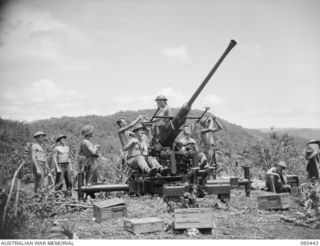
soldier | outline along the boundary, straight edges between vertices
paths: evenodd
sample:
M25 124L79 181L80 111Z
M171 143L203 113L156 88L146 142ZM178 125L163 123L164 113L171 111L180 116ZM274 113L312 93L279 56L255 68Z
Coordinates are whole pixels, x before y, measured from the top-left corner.
M86 125L81 129L81 133L84 137L84 138L81 143L80 148L79 155L85 157L80 159L80 171L83 167L85 175L85 180L86 180L85 184L88 185L96 184L98 181L98 174L97 170L98 164L98 159L99 155L98 153L100 146L98 145L94 145L90 140L90 139L93 135L94 129L94 127L90 125Z
M57 176L56 177L56 190L60 190L61 189L64 191L68 190L67 194L70 195L72 187L72 179L71 175L72 171L71 161L69 151L69 146L66 145L66 135L61 134L56 138L56 142L58 145L54 148L53 153L53 161L55 165L56 169Z
M133 127L133 133L134 131L136 137L131 139L127 145L124 148L125 151L128 151L128 157L127 162L128 166L135 170L138 169L148 174L148 176L155 176L157 172L162 172L163 168L154 157L149 156L148 145L144 140L143 138L144 134L144 128L142 124L138 123L137 125Z
M158 116L163 116L168 117L172 116L172 113L170 108L167 104L167 100L168 100L165 96L161 95L160 95L156 97L155 101L157 102L157 106L159 110ZM155 120L151 121L155 123L154 127L154 135L158 135L162 126L169 120L165 119L153 119Z
M200 161L199 167L201 168L199 169L204 169L207 165L207 159L205 154L199 150L199 148L195 140L191 136L191 132L190 125L186 124L185 123L183 130L183 136L178 139L176 145L182 152L194 151L195 153L195 159ZM198 165L198 163L194 163L197 165Z
M291 192L291 186L288 184L286 176L283 171L286 167L286 163L283 161L279 161L276 166L269 169L267 173L266 180L266 185L269 191L271 191L277 193Z
M200 124L203 127L200 131L201 136L199 145L203 147L204 152L207 158L209 165L210 166L215 165L217 168L216 151L216 145L213 134L215 132L222 130L223 128L219 121L217 120L215 116L207 118L205 117L201 119ZM217 127L213 127L213 126L214 121L216 123Z
M127 122L125 118L121 118L118 120L117 121L117 125L119 126L118 135L121 143L123 147L127 144L130 137L130 135L134 135L133 133L128 130L131 128L140 121L144 118L143 115L139 115L138 118L137 118L129 124L127 124Z
M34 190L36 193L39 192L44 192L45 190L48 186L48 176L50 172L50 171L47 160L47 156L46 152L44 148L44 140L46 135L43 131L39 131L34 134L34 137L35 141L32 145L31 150L33 166L34 176L35 177Z
M320 160L320 149L319 151L320 145L320 141L318 140L310 140L307 144L304 150L304 154L306 161L307 159L307 163L306 170L307 168L308 177L306 178L310 179L315 178L319 180L320 174L319 168Z

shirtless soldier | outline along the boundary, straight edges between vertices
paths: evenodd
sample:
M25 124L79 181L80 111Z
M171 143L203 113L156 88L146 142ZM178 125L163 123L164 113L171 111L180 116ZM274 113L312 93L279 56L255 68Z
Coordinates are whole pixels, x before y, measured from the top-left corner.
M47 160L47 156L46 152L44 148L44 140L46 135L43 131L39 131L34 134L34 137L35 141L32 145L31 150L33 166L33 170L35 179L34 186L34 190L36 193L39 192L44 192L45 190L48 186L48 177L50 169L49 168Z
M199 145L202 145L203 147L204 152L207 158L209 166L213 165L217 166L216 153L216 146L213 134L215 132L222 130L223 128L219 121L217 120L215 116L211 117L210 117L201 119L200 124L203 127L200 131L201 136ZM214 121L216 123L217 127L213 127L213 126Z
M119 128L118 133L119 138L121 143L123 147L127 144L130 137L130 135L134 135L133 133L128 130L131 128L145 117L141 116L143 115L139 115L138 118L137 118L129 124L127 122L125 118L119 118L121 119L117 120L117 124Z
M71 177L72 169L70 156L69 151L69 146L66 145L66 136L62 134L61 134L56 138L56 142L59 144L54 148L53 153L53 161L55 165L57 174L56 179L56 188L57 190L61 189L64 191L68 191L67 193L69 196L72 188L72 181Z

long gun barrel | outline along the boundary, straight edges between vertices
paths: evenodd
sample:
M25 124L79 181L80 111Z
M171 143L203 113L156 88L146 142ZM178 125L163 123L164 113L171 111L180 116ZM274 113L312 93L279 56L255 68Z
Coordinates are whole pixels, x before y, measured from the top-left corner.
M186 104L183 105L180 109L177 114L172 120L173 121L167 121L165 125L161 129L159 134L160 142L164 147L172 147L173 144L176 137L178 136L179 132L179 128L184 124L186 120L186 116L187 116L191 109L191 107L195 100L206 85L219 66L227 55L236 44L237 44L235 40L231 40L228 46L220 58L215 65L211 70L199 87Z

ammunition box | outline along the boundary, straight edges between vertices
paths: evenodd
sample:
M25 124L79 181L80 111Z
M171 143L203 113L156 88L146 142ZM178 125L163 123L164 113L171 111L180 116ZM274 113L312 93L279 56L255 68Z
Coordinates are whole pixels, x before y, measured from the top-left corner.
M261 209L283 209L287 209L291 207L291 202L289 193L281 193L275 194L277 193L273 193L271 194L260 196L257 197L258 208Z
M175 186L164 186L163 189L163 196L164 198L169 197L178 197L183 196L186 191L187 193L187 187L186 187L182 185L178 186L179 185Z
M175 230L184 229L194 228L203 229L208 229L213 228L212 213L212 209L210 208L189 208L187 209L175 209L174 212L174 228Z
M101 223L102 220L107 220L114 219L127 216L127 206L124 201L125 200L119 199L110 199L103 201L94 203L93 206L93 217L95 218L96 222Z
M162 219L155 217L148 217L144 218L137 218L125 219L124 222L124 229L130 232L135 233L143 233L158 232L163 231L164 227L164 222Z
M299 179L297 175L286 175L287 180L288 184L292 187L299 187Z
M229 184L206 184L204 187L209 194L230 194L231 190L231 185Z

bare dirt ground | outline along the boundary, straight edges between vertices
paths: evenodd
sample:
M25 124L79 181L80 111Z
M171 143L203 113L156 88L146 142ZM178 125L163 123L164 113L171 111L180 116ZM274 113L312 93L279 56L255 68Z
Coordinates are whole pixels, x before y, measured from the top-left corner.
M273 211L261 210L257 208L257 196L267 193L263 191L252 191L250 197L245 197L245 192L240 189L232 190L229 208L220 202L214 194L197 200L201 207L211 207L213 212L212 218L215 228L211 231L204 233L197 234L193 239L319 239L319 229L308 228L297 225L281 220L281 216L294 216L299 212L303 211L302 207L292 199L292 207L288 210L283 210ZM102 221L100 224L92 220L93 214L92 207L84 210L60 214L54 218L44 219L37 221L20 231L19 234L21 239L64 239L67 237L61 233L62 229L61 225L66 224L72 225L73 230L80 239L191 239L186 232L176 232L171 229L159 233L139 234L133 234L124 230L124 223L122 218ZM155 217L163 218L166 225L172 224L173 220L173 213L168 213L168 207L161 197L153 196L131 197L125 194L123 197L127 205L128 213L128 218ZM217 202L221 205L220 209L213 206ZM38 229L34 228L36 224Z

